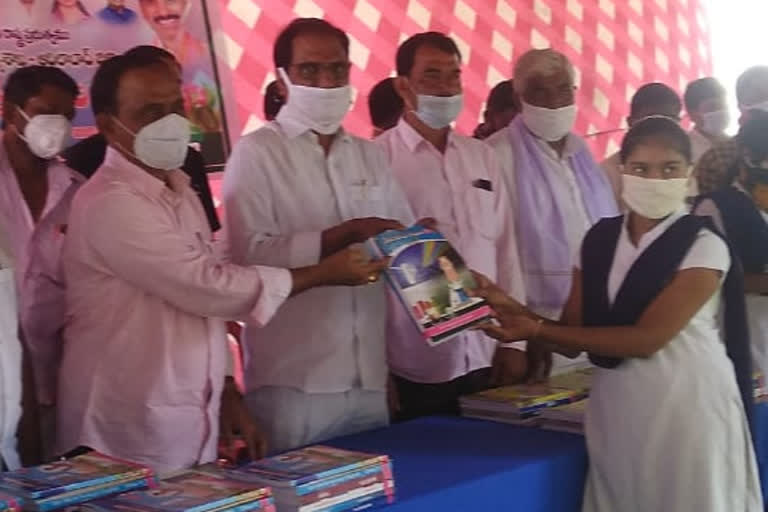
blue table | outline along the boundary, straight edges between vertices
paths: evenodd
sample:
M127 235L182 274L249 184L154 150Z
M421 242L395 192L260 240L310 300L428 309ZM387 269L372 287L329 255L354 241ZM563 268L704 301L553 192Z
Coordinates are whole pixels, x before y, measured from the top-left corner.
M434 417L391 426L387 428L334 440L328 444L348 449L386 453L393 457L397 491L397 503L385 510L392 512L476 512L514 510L560 512L580 512L588 460L584 440L581 436L460 418ZM755 409L756 437L755 441L764 497L768 497L768 404L758 404Z
M454 511L470 512L516 510L551 512L576 512L580 510L587 465L587 455L583 437L574 435L459 418L433 417L396 425L388 428L334 440L330 444L341 448L386 453L393 458L398 502L385 510L392 512L437 512Z

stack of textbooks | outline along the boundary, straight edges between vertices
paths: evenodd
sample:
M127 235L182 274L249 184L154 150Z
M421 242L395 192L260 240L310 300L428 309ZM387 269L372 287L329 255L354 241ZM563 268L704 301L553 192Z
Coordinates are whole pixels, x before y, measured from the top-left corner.
M0 512L19 512L22 510L17 500L12 496L8 494L0 492Z
M591 369L582 369L566 374L553 377L547 383L541 384L507 386L493 389L459 398L463 416L473 418L527 426L537 426L540 422L540 415L543 410L582 400L588 396L590 383Z
M191 470L180 473L163 480L153 488L148 490L130 492L86 504L79 507L78 512L102 512L120 510L136 512L274 512L275 508L270 489L256 486L232 479L227 474L212 467L203 467L197 470Z
M385 273L389 284L426 342L433 346L447 341L474 325L487 320L491 317L491 309L485 300L471 296L468 291L476 287L475 280L461 257L441 233L417 226L401 230L391 230L372 238L368 243L369 250L376 258L391 257L390 264Z
M43 465L0 474L0 491L11 496L17 505L27 511L48 511L67 507L103 497L153 485L155 480L152 471L148 468L123 461L94 452L84 455ZM7 507L13 511L13 505Z
M387 455L376 455L349 451L326 446L312 446L254 462L227 472L231 478L254 484L271 487L278 512L332 512L359 511L394 502L395 490L391 461Z
M549 430L565 432L582 435L584 434L584 421L586 409L589 399L585 399L579 401L543 410L540 415L540 424L541 428Z

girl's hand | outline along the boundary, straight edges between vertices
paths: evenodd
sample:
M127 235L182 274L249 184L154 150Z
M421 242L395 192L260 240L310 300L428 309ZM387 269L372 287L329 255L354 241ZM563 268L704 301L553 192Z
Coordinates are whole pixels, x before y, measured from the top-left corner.
M509 342L530 340L536 337L540 328L539 322L524 314L500 314L497 310L497 316L498 324L494 322L485 322L477 326L477 329L482 331L487 335L501 342Z
M472 273L478 287L469 291L470 295L485 299L498 315L518 315L527 314L526 308L521 304L509 296L500 288L488 278L484 275L473 271Z

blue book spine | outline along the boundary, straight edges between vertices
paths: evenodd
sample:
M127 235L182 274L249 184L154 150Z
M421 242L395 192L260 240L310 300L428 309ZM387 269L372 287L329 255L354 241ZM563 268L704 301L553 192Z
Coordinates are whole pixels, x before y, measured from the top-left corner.
M363 478L383 472L383 467L389 464L383 463L371 467L362 469L358 471L352 471L348 473L340 475L335 478L309 483L296 487L296 495L301 496L326 489L349 481Z
M78 494L57 498L53 497L42 501L35 502L37 510L44 512L82 503L104 497L129 491L148 487L153 477L120 483L114 486L109 486L91 490Z

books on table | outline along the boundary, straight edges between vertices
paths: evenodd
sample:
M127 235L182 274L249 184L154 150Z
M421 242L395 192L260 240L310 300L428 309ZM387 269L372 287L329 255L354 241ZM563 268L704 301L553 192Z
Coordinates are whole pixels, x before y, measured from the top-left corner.
M375 505L393 503L395 495L395 488L391 462L388 456L355 452L319 445L292 451L245 465L226 472L232 478L247 482L271 487L278 512L337 512L365 510Z
M367 245L376 258L391 257L391 262L385 274L392 289L408 312L414 323L428 344L437 345L454 337L471 326L490 318L491 310L485 300L470 296L468 291L476 286L475 280L462 258L441 233L418 226L414 226L406 229L388 231L372 238Z
M152 489L130 492L116 496L95 501L81 506L78 510L84 512L128 511L135 512L245 512L249 511L266 512L274 512L275 508L270 489L233 479L224 471L217 469L212 466L182 472L162 480Z
M19 512L22 510L17 500L12 496L6 493L0 492L0 512Z
M588 396L592 369L587 368L550 378L548 382L540 384L528 384L500 387L461 397L460 402L462 416L527 426L537 426L540 422L540 415L543 410L582 400Z
M149 468L120 460L95 452L91 452L84 455L51 463L0 474L0 491L12 496L16 503L25 510L42 511L54 510L134 489L144 488L154 484L154 475Z
M586 410L589 400L588 398L579 401L543 410L540 415L540 426L545 429L550 430L572 433L582 435L584 434L584 423Z

